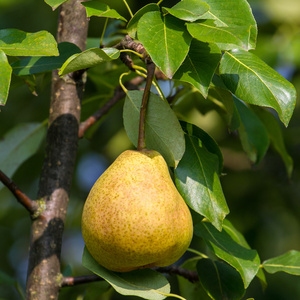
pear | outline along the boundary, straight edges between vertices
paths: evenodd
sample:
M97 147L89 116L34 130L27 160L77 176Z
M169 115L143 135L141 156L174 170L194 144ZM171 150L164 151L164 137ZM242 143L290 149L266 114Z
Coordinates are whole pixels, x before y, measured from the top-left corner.
M170 176L167 165L161 154L153 150L127 150L121 154L105 172L101 175L92 188L84 205L82 217L82 234L88 251L99 264L110 270L120 272L127 272L136 269L167 266L177 261L184 253L190 244L193 233L193 227L191 215L188 207L176 188Z

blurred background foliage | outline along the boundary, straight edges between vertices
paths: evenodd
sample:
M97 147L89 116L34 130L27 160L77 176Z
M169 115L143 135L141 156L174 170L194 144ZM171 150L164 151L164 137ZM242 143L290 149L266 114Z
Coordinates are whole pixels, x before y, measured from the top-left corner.
M257 249L262 261L281 254L291 249L300 250L300 122L299 97L289 128L282 128L287 148L294 161L294 171L291 178L287 176L283 162L277 153L271 148L260 165L251 165L241 146L235 133L229 133L223 120L207 101L192 94L183 101L178 100L173 103L174 110L178 113L189 117L190 121L205 130L213 136L221 147L224 157L224 174L221 179L224 192L231 212L228 218L244 235L252 248ZM124 150L133 147L122 128L122 100L101 122L87 133L85 138L80 141L76 168L66 222L62 253L62 270L65 275L75 275L88 274L81 265L81 257L84 245L82 239L80 229L81 210L88 192L95 180L116 157ZM255 54L293 83L300 95L300 0L253 0L249 1L258 24L259 34ZM30 229L30 220L26 212L17 202L7 189L0 187L1 208L0 213L0 299L21 299L18 290L23 290L25 286ZM14 76L7 105L0 110L0 140L8 130L21 123L28 122L42 122L47 120L49 106L51 73L35 76L37 97L32 94L23 80ZM58 10L54 11L42 1L28 0L0 0L0 29L15 28L25 31L32 32L47 30L55 36L56 32ZM83 102L82 118L84 119L111 97L121 69L127 70L122 66L115 70L102 65L90 70ZM267 276L268 286L264 292L257 278L252 282L244 298L252 297L258 300L287 300L300 299L300 278L282 273ZM43 159L43 144L35 155L22 164L13 177L22 190L34 199L37 193L38 179ZM104 281L61 290L60 299L125 299L125 297L115 294ZM91 18L89 31L90 45L100 40L103 22L100 18ZM104 1L128 19L129 15L122 1L117 0ZM133 12L151 1L140 1L128 0ZM119 23L110 22L108 30L114 31L116 26L121 28ZM178 288L176 277L169 278L176 292ZM173 5L175 1L164 1L165 6ZM202 292L198 291L199 299L206 299ZM114 42L107 38L106 43ZM101 74L107 79L101 80Z

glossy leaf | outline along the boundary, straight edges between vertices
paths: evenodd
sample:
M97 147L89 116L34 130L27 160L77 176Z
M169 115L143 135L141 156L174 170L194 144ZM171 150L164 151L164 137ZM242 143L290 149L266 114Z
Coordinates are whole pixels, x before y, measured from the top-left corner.
M23 31L15 29L2 29L0 32L0 50L3 50L7 55L14 56L57 56L59 55L56 42L54 37L50 33L46 31L41 31L34 33L27 33Z
M192 209L208 219L218 230L222 230L222 224L225 217L229 212L219 179L218 175L219 167L219 162L218 157L210 152L204 147L202 142L196 137L190 135L186 135L186 150L175 171L175 184L180 193L187 203Z
M59 70L59 75L61 76L75 71L93 67L105 61L110 61L118 58L120 54L119 50L112 48L98 49L100 48L91 48L81 53L72 55L72 56L67 59L61 68L60 72Z
M238 98L249 104L254 104L260 106L265 106L270 107L276 110L282 122L287 126L294 110L296 99L296 92L294 86L273 69L266 64L253 54L242 50L235 50L231 52L226 52L223 56L220 65L220 72L222 80L230 91Z
M44 139L46 133L46 129L43 125L36 123L29 123L25 124L20 124L18 125L8 132L6 134L0 142L0 168L7 176L11 177L23 162L33 155L38 150L42 140ZM2 188L2 183L0 185Z
M179 122L175 114L170 107L168 103L163 100L158 96L150 92L150 96L147 108L145 130L146 147L157 151L161 153L169 166L175 167L183 155L185 148L184 135ZM137 146L140 111L141 102L143 94L143 91L128 91L125 99L123 116L125 129L129 138L134 145Z
M300 275L300 251L292 250L282 255L267 260L263 262L263 266L266 271L271 274L282 271L293 275Z
M0 51L0 105L5 105L6 101L8 96L11 79L12 69L9 63L5 54L1 49Z
M122 20L126 22L127 20L123 17L115 10L110 8L107 4L97 1L89 1L85 2L82 2L82 5L84 5L86 9L87 15L87 17L95 16L99 17L103 17L110 18L118 19Z
M190 44L192 39L186 30L184 22L169 15L162 16L160 12L148 12L142 16L138 23L138 31L137 29L138 38L141 42L158 68L169 78L172 78L174 74L178 69L184 60L188 53Z
M81 52L80 48L75 45L76 44L65 42L61 42L63 43L58 44L58 48L60 55L52 57L28 57L21 60L15 62L11 64L13 71L16 75L29 75L49 71L61 68L63 64L68 58L74 54Z
M162 11L165 13L169 13L175 17L186 21L193 22L201 18L201 16L209 10L209 5L206 3L202 1L198 0L182 0L175 5L171 8L162 7Z
M214 261L210 259L200 259L197 264L197 268L199 279L203 287L211 298L215 300L224 300L222 299L238 300L242 298L245 292L243 281L239 273L233 268L227 264L223 262L218 261Z
M244 283L244 287L247 288L259 270L260 262L259 256L255 250L251 250L244 238L232 225L228 220L224 220L223 230L221 232L215 229L210 223L206 222L201 222L194 227L195 232L198 236L202 237L205 242L214 253L215 255L229 264L237 270L241 276Z
M151 3L146 5L136 12L132 18L128 23L127 27L127 31L130 36L135 39L137 39L137 28L138 22L142 16L148 12L156 11L159 12L159 7L157 4Z
M180 123L184 132L190 136L193 136L198 138L203 144L207 150L218 157L219 164L218 173L221 175L223 167L223 156L221 151L218 145L214 139L207 133L203 130L195 125L182 121L180 121Z
M248 46L249 38L248 36L251 25L247 27L220 27L216 26L213 20L207 20L195 23L191 23L187 24L187 28L189 32L194 38L203 42L216 44L221 50L229 50L239 48L243 48L248 50Z
M57 8L62 4L67 1L69 0L44 0L46 4L47 2L47 4L52 7L53 11Z
M293 169L293 161L292 157L288 154L285 144L283 135L281 127L276 117L269 111L263 108L253 106L252 108L254 111L258 116L263 123L267 131L272 145L277 152L278 152L282 159L285 165L288 176L291 177Z
M218 65L221 58L221 53L218 47L213 44L208 44L200 42L196 40L192 40L189 52L183 63L174 76L173 79L177 79L191 84L200 91L203 96L207 97L209 87L214 73Z
M83 266L104 279L119 293L123 295L130 296L137 296L145 299L154 300L161 300L166 298L165 294L170 293L170 286L166 278L161 274L153 270L149 269L139 270L128 272L123 273L119 273L108 270L101 266L95 261L86 248L85 248L83 253L82 262Z
M235 104L239 115L240 121L240 125L238 130L243 148L248 155L248 156L253 163L259 163L262 159L266 153L266 152L269 147L269 138L268 133L264 125L254 112L249 109L246 105L239 100L235 99Z
M209 5L210 8L209 11L202 16L203 20L207 19L209 20L213 20L215 25L219 27L225 27L232 28L233 32L236 27L238 31L241 31L240 39L244 41L244 40L248 40L248 44L246 49L254 49L256 44L257 30L257 26L251 8L249 4L246 0L229 0L225 1L215 0L202 0Z

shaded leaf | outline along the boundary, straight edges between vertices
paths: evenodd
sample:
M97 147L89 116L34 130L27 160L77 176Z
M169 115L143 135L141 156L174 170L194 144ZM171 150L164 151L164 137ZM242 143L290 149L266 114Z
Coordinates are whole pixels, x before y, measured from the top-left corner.
M62 4L67 1L69 0L44 0L46 4L47 4L52 7L53 11L57 8Z
M58 48L60 55L52 57L28 57L15 62L11 64L13 71L16 75L27 75L54 70L55 69L59 69L67 59L71 56L76 53L80 53L81 51L79 47L72 43L67 42L63 42L58 44Z
M240 125L238 130L243 148L252 162L257 163L261 161L265 154L269 146L269 139L267 131L264 125L254 112L249 109L246 105L239 100L235 99L234 101L240 118Z
M211 298L215 300L224 300L222 299L238 300L242 298L245 292L243 281L239 273L235 269L228 265L223 262L218 261L214 261L210 259L200 259L197 264L197 268L199 279L203 287Z
M83 266L104 279L119 293L123 295L128 295L137 296L145 299L154 300L159 300L167 298L164 294L170 293L170 286L166 278L161 274L153 270L149 269L139 270L128 272L123 273L119 273L108 270L101 266L95 261L86 248L85 248L83 253L82 262Z
M277 257L272 258L267 260L263 262L263 266L264 268L267 272L272 274L281 271L294 275L300 275L300 252L295 250L291 250L291 251Z
M199 139L193 136L186 135L186 150L175 171L175 184L180 193L190 207L197 212L208 219L218 230L222 230L222 224L225 217L229 212L229 211L221 186L218 175L219 165L219 161L216 155L209 152L207 150Z
M54 37L50 33L46 31L41 31L34 33L27 33L23 31L15 29L4 29L0 31L0 50L3 50L7 55L16 56L55 56L59 55L56 42Z
M84 69L93 67L105 61L110 61L118 58L120 53L118 49L112 48L107 48L103 49L95 48L91 48L81 53L75 54L68 58L64 63L59 72L59 75L62 76L71 72Z
M289 82L273 69L266 64L253 54L242 50L236 50L229 52L225 52L221 60L220 69L221 78L229 90L238 98L247 103L262 106L270 107L276 110L282 122L287 126L294 110L296 99L296 91L293 85Z
M210 223L206 222L201 222L197 224L194 228L196 235L202 237L205 242L214 253L218 257L228 263L238 271L242 278L244 283L244 287L247 288L250 283L256 275L259 270L260 260L258 255L256 251L251 249L250 248L243 237L232 225L228 220L224 220L223 230L221 232L215 229Z
M175 17L186 21L193 22L199 19L205 13L209 10L209 5L206 3L202 1L198 0L182 0L171 8L162 7L162 11L165 13L169 13Z
M158 96L150 92L150 97L148 103L146 115L145 134L146 148L158 151L164 158L169 166L176 166L178 162L181 158L185 150L184 135L179 122L175 114L170 107L168 103L163 100ZM125 101L123 115L125 129L129 138L134 145L137 146L140 111L141 101L142 101L143 91L128 91Z
M100 1L88 1L86 2L82 2L82 5L84 5L86 9L87 15L87 17L95 16L99 17L103 17L110 18L118 19L122 20L126 22L127 20L123 17L115 10L110 8L107 4L99 2Z
M1 49L0 52L0 105L5 105L8 96L11 80L12 69L11 67L4 52Z
M173 79L177 79L191 84L200 91L203 96L207 97L209 87L214 73L218 65L221 58L221 53L218 47L212 44L208 44L200 42L196 40L192 40L189 52L183 63L175 74Z
M39 148L41 142L44 138L46 133L46 129L43 125L36 123L27 123L23 124L19 124L8 132L6 134L0 141L0 168L7 176L11 177L21 164L34 154ZM0 184L1 188L4 185Z
M148 12L154 11L158 11L159 13L159 7L157 4L151 3L146 5L136 12L132 18L129 22L127 26L127 31L128 33L132 38L137 39L137 28L138 22L142 16Z
M184 22L169 15L162 16L160 12L148 12L142 16L138 23L138 31L137 29L138 38L141 42L158 68L169 78L171 78L180 66L188 53L190 44L192 39L186 30Z

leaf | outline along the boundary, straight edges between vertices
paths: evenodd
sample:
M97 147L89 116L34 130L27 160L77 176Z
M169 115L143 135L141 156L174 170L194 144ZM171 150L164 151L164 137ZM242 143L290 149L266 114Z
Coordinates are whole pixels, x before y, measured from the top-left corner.
M225 1L213 0L202 0L209 5L210 8L209 11L202 16L203 21L204 19L214 20L215 25L219 27L227 27L231 28L235 30L234 28L241 28L238 30L242 30L240 38L242 40L248 40L248 44L246 49L254 49L256 44L257 30L257 25L252 12L251 8L249 4L246 0L229 0Z
M46 31L41 31L34 33L27 33L23 31L15 29L2 29L0 32L0 50L3 50L7 55L14 56L57 56L59 55L56 42L54 37L50 33Z
M272 258L267 260L263 262L263 266L264 268L267 272L272 274L281 271L294 275L300 275L300 252L295 250L291 250L291 251L277 257Z
M287 126L292 115L296 101L296 91L293 85L284 78L273 69L266 64L253 54L242 50L236 50L229 52L225 52L221 60L220 69L221 78L229 90L238 98L247 103L262 106L270 107L276 110L282 122Z
M16 280L12 277L6 273L1 270L0 271L0 282L1 286L2 284L7 286L8 285L14 285L16 284Z
M159 300L167 298L164 294L170 293L170 286L166 278L161 274L153 270L149 269L138 270L129 272L121 273L114 272L106 269L98 264L92 257L86 248L84 248L83 256L82 261L83 266L104 279L119 293L123 295L127 295L137 296L145 299L154 300Z
M151 3L146 5L136 12L132 18L129 22L127 26L127 31L128 35L135 39L137 39L137 26L140 19L145 13L153 11L158 11L159 13L159 7L157 4Z
M247 288L259 270L260 260L258 255L256 251L251 249L243 237L232 225L228 220L224 220L223 230L221 232L215 229L210 223L206 222L201 222L194 226L194 230L196 235L200 236L214 253L218 257L228 263L238 271L242 278L244 283L244 287Z
M34 154L39 148L41 142L44 138L46 133L46 129L43 125L36 123L28 123L24 124L20 124L15 127L8 132L6 134L0 142L0 169L9 177L11 177L21 164ZM2 183L0 186L3 187Z
M238 300L242 298L245 292L244 285L242 279L240 275L235 269L228 265L223 262L218 261L214 261L210 259L200 259L197 264L197 268L199 279L203 287L211 298L215 300L224 300L222 299Z
M243 148L252 162L257 163L261 161L265 154L269 146L269 137L266 129L264 125L254 112L249 109L246 105L239 100L235 99L234 101L240 118L240 126L238 130Z
M123 17L115 10L110 8L107 4L99 2L100 1L89 1L85 2L80 3L85 6L87 14L87 17L95 16L99 17L103 17L110 18L119 19L124 21L127 22L127 20Z
M213 20L206 20L204 21L195 23L191 23L187 24L187 29L192 36L196 39L203 42L216 44L221 50L230 50L238 48L243 48L247 50L249 49L248 46L249 38L248 36L251 25L244 27L219 27L215 25Z
M184 132L190 136L193 136L198 138L203 144L207 150L218 157L219 164L218 173L220 174L222 173L223 165L223 156L221 151L218 145L214 139L207 133L203 130L195 125L182 121L180 121L180 123Z
M120 54L119 50L112 48L98 49L100 48L91 48L81 53L75 54L68 58L65 62L61 68L60 72L59 70L59 75L62 76L71 72L84 69L93 67L105 61L110 61L118 58Z
M158 96L150 92L150 97L148 103L146 115L145 134L146 148L158 151L164 158L169 166L175 167L183 155L185 148L184 135L179 122L175 114L170 107L168 103L163 100ZM124 121L124 126L127 134L132 143L137 147L140 110L141 102L143 94L143 91L128 91L127 94L124 105L123 117Z
M46 4L47 4L52 7L53 11L57 8L62 4L67 1L69 0L44 0Z
M202 1L198 0L182 0L171 8L169 8L163 7L162 9L163 13L169 13L175 17L186 21L193 22L199 19L205 13L209 10L209 5L206 3Z
M5 105L8 96L11 80L12 69L11 67L4 52L1 49L0 52L0 105Z
M263 123L267 131L273 147L280 155L285 165L288 176L291 177L293 169L293 161L292 157L288 154L284 141L282 130L275 116L270 112L265 109L258 107L253 106L252 108L254 111L258 116Z
M16 75L28 75L59 69L67 59L71 56L76 53L80 53L81 51L79 47L72 43L67 42L63 42L58 44L58 48L60 55L51 57L28 57L21 60L15 62L11 64L13 71Z
M183 63L175 74L173 78L179 80L190 83L191 84L200 91L203 96L207 97L209 86L212 79L214 73L218 65L221 58L221 53L218 47L212 44L208 44L200 42L196 40L192 40L189 52Z
M219 165L219 161L217 156L207 151L200 140L194 136L186 135L186 150L175 171L175 184L180 193L187 203L193 210L206 217L218 230L222 230L222 221L229 212L219 179L218 175Z
M155 64L169 78L171 78L180 66L188 53L190 44L192 39L185 27L184 22L169 15L162 16L160 12L148 12L141 17L138 23L137 34L139 39Z

